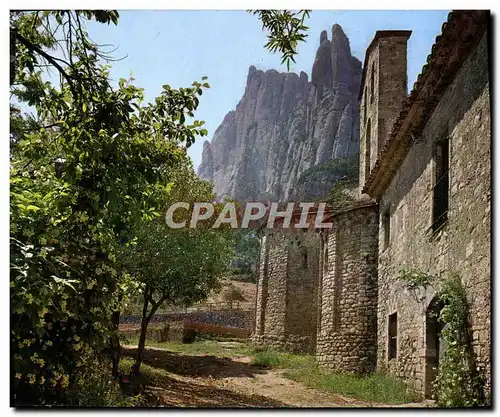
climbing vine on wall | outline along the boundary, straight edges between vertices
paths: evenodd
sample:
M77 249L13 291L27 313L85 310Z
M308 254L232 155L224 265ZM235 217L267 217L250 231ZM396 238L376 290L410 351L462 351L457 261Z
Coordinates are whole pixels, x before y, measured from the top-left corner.
M431 275L427 274L427 273L415 270L409 270L403 269L400 273L400 279L404 280L408 289L412 290L416 289L420 287L426 287L430 285L431 279Z
M441 332L440 338L446 347L439 361L439 367L436 379L434 383L434 392L437 403L440 407L472 407L488 405L489 400L486 399L484 393L485 379L483 370L477 367L474 352L472 346L472 340L469 322L469 308L466 295L466 291L459 276L453 273L442 281L437 296L443 306L437 319L445 326ZM425 300L425 289L430 286L435 280L431 275L425 272L413 269L402 269L399 277L418 302ZM424 293L419 301L417 293L423 289Z
M412 269L408 270L403 268L400 272L400 280L404 281L406 287L412 294L417 302L424 300L425 294L425 289L431 285L432 276L427 273L417 270ZM420 300L417 294L417 290L424 290Z
M472 407L486 405L487 402L484 395L484 385L485 381L484 374L476 366L474 353L472 347L468 316L469 312L465 289L459 276L453 274L443 282L438 296L444 304L438 320L448 325L441 331L441 337L446 347L443 355L440 359L438 373L434 386L436 399L439 406L444 407Z

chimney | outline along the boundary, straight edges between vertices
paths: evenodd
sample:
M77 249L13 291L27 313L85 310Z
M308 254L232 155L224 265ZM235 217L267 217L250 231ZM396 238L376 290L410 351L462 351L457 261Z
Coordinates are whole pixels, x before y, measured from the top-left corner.
M407 95L407 43L412 31L400 30L391 30L389 31L377 31L374 38L366 50L361 86L359 96L360 102L360 187L363 188L366 180L375 164Z

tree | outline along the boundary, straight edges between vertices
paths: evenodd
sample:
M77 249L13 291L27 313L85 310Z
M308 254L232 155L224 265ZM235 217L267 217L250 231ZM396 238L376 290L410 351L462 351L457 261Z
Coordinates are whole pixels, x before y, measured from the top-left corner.
M145 231L159 217L168 189L168 168L184 158L185 151L197 137L208 134L200 121L191 122L203 89L210 87L203 79L188 88L174 89L165 84L161 93L152 103L143 104L143 91L123 78L116 86L111 85L109 74L110 53L91 40L85 28L86 21L94 20L103 24L118 24L119 12L102 10L13 11L10 15L11 50L11 181L10 194L11 234L10 257L12 378L15 404L65 404L69 390L78 389L85 374L104 353L112 336L116 335L116 314L134 282L116 259L124 244L133 242L137 224L143 224ZM220 234L206 234L204 243L216 249ZM34 115L23 114L18 103L33 107ZM58 84L46 79L48 70L59 76ZM202 246L192 248L196 254L204 254ZM205 290L197 289L190 298L194 299Z
M128 274L120 270L117 255L122 245L133 238L133 226L140 221L151 222L159 217L167 182L167 167L184 158L185 150L196 138L207 134L201 122L186 123L198 106L198 97L209 84L196 82L189 88L174 89L167 85L153 103L143 104L143 91L122 78L116 87L110 84L109 67L101 62L107 56L87 35L84 22L91 19L104 23L118 23L117 11L58 11L12 12L10 18L15 73L12 78L11 93L15 100L11 102L11 168L10 208L11 216L10 280L12 305L11 324L12 377L15 404L65 403L68 392L78 387L85 372L106 351L110 337L117 333L112 318L133 283ZM33 107L35 115L23 115L16 106L16 100ZM55 70L60 80L57 85L43 79L47 69Z
M250 10L251 13L258 16L262 23L262 28L268 31L268 42L264 45L271 53L280 52L282 56L281 64L286 63L288 71L290 68L290 61L296 62L294 58L297 54L297 47L299 42L303 42L307 36L308 27L304 25L304 20L310 16L310 10L302 10L295 12L288 10Z
M257 268L260 251L260 240L255 231L250 229L241 229L236 231L235 232L235 255L232 261L233 272L237 274L245 275L245 278L251 282L255 282Z
M240 288L235 286L234 284L230 283L228 287L223 291L222 296L223 300L225 300L229 305L232 310L233 302L234 301L246 301L243 292Z
M121 256L124 267L140 284L140 292L143 304L140 336L137 355L133 373L138 376L143 356L148 326L154 314L164 303L174 306L188 306L207 298L211 291L218 287L219 279L229 266L232 255L233 238L230 230L224 228L212 229L210 223L202 224L197 228L170 229L163 219L152 222L139 221L134 230L135 239L123 249ZM189 203L213 201L214 197L211 184L198 178L190 162L186 160L169 171L168 193L165 200L165 210L170 204L181 201Z

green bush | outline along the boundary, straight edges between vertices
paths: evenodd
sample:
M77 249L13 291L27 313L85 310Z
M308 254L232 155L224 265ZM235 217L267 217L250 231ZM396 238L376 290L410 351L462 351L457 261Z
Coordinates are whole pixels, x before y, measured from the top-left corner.
M68 404L64 405L83 407L132 407L138 404L141 398L140 395L134 396L128 396L124 394L120 388L118 381L104 367L104 371L97 363L96 366L82 375L78 379L78 387L68 392Z
M346 179L353 180L358 178L359 172L359 159L358 155L353 157L347 157L333 158L322 164L315 165L302 173L297 184L302 184L310 182L314 182L325 178L325 174L329 176L342 177L346 177Z
M114 313L120 310L122 302L136 285L117 257L125 245L134 241L134 225L143 220L152 223L162 217L164 196L171 191L167 169L186 159L185 150L196 138L208 134L201 121L187 122L195 113L203 89L210 85L194 82L191 88L174 89L165 84L160 95L151 103L141 104L144 98L143 90L121 78L116 87L110 77L109 66L97 58L103 51L88 38L85 28L87 21L118 24L118 11L90 10L54 10L50 11L10 11L11 38L16 41L15 72L11 81L10 225L11 353L11 381L14 405L43 405L67 403L66 395L79 389L77 377L91 367L92 361L106 353L110 340L115 334ZM44 80L40 64L41 60L61 75L54 83ZM71 61L64 63L51 54L56 44ZM36 117L25 116L17 106L21 103L34 109ZM67 27L62 42L57 39L55 26Z
M459 276L453 275L443 282L439 295L444 304L439 319L448 325L442 332L441 336L447 346L439 363L438 374L435 383L435 394L438 405L442 407L473 407L489 405L484 391L485 379L483 371L477 367L474 353L472 347L472 339L469 324L469 309L465 289Z

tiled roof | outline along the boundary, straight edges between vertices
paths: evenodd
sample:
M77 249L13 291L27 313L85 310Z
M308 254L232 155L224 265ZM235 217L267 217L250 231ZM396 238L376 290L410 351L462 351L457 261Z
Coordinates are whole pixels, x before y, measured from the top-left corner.
M405 158L413 142L413 138L420 134L442 95L473 48L482 37L486 29L489 19L489 11L468 11L460 10L450 12L447 20L442 27L442 33L436 37L435 43L410 94L405 101L379 156L366 181L362 191L377 199L379 199L395 173Z

